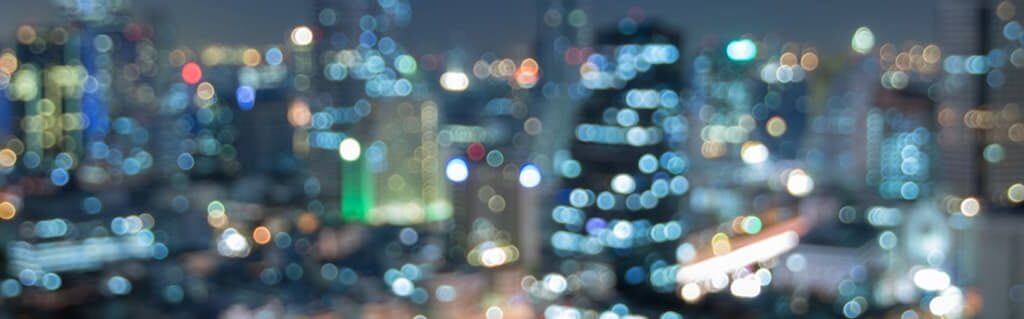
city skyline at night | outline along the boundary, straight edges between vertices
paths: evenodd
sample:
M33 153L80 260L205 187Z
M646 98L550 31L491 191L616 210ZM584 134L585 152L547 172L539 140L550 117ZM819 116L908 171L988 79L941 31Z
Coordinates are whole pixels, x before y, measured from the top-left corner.
M829 318L1015 318L1024 314L1024 277L1019 269L1024 233L1024 20L1018 10L1024 0L690 2L585 0L479 1L356 0L252 1L54 0L4 3L0 12L0 318L403 318L540 319Z

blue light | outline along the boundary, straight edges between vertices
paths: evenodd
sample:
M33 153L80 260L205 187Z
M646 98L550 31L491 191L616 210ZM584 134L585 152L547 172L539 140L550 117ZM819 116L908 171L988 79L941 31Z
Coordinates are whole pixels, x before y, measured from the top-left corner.
M735 61L744 62L752 60L757 56L757 46L751 39L741 39L739 40L735 40L729 43L726 48L726 53L729 59Z
M52 171L50 177L53 184L57 186L63 186L67 184L70 178L69 174L66 170L58 168Z
M253 108L255 100L255 90L250 86L245 85L239 86L236 90L236 99L238 103L239 108L243 110L250 110Z
M265 58L268 64L276 66L280 64L283 60L283 52L278 48L274 47L267 50L265 54Z

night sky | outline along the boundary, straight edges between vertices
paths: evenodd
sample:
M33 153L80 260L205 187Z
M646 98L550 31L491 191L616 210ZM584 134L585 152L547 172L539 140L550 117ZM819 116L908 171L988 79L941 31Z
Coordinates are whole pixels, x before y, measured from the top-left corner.
M590 20L600 26L610 25L623 16L630 7L639 7L650 17L656 17L682 28L689 41L706 36L730 38L749 33L759 36L769 32L777 34L784 40L815 43L823 52L840 53L848 49L850 35L858 26L865 25L872 28L879 40L900 42L908 40L933 41L935 37L935 3L928 0L870 0L848 1L792 0L751 1L724 0L716 1L666 0L623 1L616 0L592 0L589 5ZM461 44L469 53L489 51L516 57L528 54L536 28L536 2L528 0L414 0L412 25L396 37L415 54L438 52ZM311 0L134 0L138 13L155 10L164 13L176 30L178 45L203 45L213 43L244 44L259 46L283 42L294 25L312 23ZM15 26L27 22L45 22L54 20L51 2L43 0L5 0L0 15L0 47L11 47Z

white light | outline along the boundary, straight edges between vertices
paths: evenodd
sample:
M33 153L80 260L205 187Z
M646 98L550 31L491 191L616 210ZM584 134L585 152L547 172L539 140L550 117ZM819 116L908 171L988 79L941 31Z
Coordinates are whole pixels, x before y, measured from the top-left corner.
M448 179L454 182L462 182L467 179L469 174L467 165L465 161L460 158L453 158L447 163L445 172Z
M621 194L625 194L632 193L635 189L635 182L633 178L629 175L625 174L620 174L612 178L611 185L612 190L616 192Z
M767 147L763 144L759 142L755 142L751 141L743 144L741 148L741 157L744 162L748 164L758 164L763 162L767 160L769 155L769 151Z
M311 44L314 36L312 30L308 27L304 26L300 26L293 29L290 36L291 40L293 44L301 46L305 46Z
M503 313L502 309L496 306L491 306L493 307L490 307L486 310L485 315L486 319L502 319L503 317Z
M758 279L751 275L748 275L733 281L730 287L730 291L734 296L742 298L753 298L758 296L761 291L761 285Z
M441 84L444 89L450 91L463 91L467 89L469 84L469 79L467 75L462 72L450 71L442 74L440 81Z
M851 46L854 51L861 54L866 54L870 52L873 47L875 43L875 38L873 32L869 28L865 27L859 27L855 32L851 41Z
M757 48L755 43L749 39L742 39L740 40L736 40L729 43L726 48L726 53L729 59L735 61L749 61L755 58L757 54Z
M950 287L945 289L937 296L929 302L929 309L934 315L943 316L961 312L963 305L963 295L959 288L955 287Z
M501 265L506 263L508 259L506 252L502 248L498 247L493 247L484 250L481 254L481 260L482 264L486 267L493 267Z
M535 187L539 185L541 181L541 174L539 169L535 165L531 164L525 164L521 169L519 177L519 181L520 185L526 188L531 188Z
M557 274L549 274L544 277L543 282L546 289L555 293L561 293L565 291L568 284L564 276Z
M702 291L699 285L695 283L686 283L681 289L681 295L684 300L689 303L693 303L699 300L702 295Z
M769 237L757 242L736 249L724 255L717 256L692 264L681 267L677 273L678 282L687 283L700 281L714 278L714 276L723 272L747 266L757 262L768 260L776 257L796 247L799 241L799 235L793 231L787 231L780 234Z
M938 291L949 287L951 283L951 279L948 274L940 270L932 268L925 268L917 271L913 274L913 281L915 285L921 289L928 291Z
M229 257L244 257L248 255L249 251L249 245L245 237L233 228L227 228L220 236L217 247L219 253L224 256Z
M786 182L786 189L791 195L801 197L808 195L813 191L814 185L813 179L802 170L796 169L789 173Z
M361 149L360 145L358 141L352 138L345 138L339 145L339 153L342 159L346 161L353 161L359 158L361 153Z
M631 223L623 221L620 221L613 226L612 231L613 236L617 238L622 240L627 239L631 236L633 232L633 228Z
M406 296L410 295L413 291L414 287L413 282L406 278L397 278L392 284L392 292L399 296Z

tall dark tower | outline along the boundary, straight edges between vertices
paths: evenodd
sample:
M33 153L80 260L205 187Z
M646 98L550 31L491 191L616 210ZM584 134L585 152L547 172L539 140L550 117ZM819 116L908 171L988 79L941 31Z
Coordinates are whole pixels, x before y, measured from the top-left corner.
M680 153L685 125L679 114L680 104L679 91L683 85L682 65L680 61L681 36L679 32L658 22L639 21L626 17L617 27L600 32L595 42L595 52L586 56L581 67L582 85L591 91L591 95L581 104L567 156L555 170L563 176L558 202L551 214L558 227L550 239L553 254L563 258L561 262L549 265L571 280L580 279L583 287L563 293L581 300L576 304L593 308L608 307L616 291L651 302L650 296L669 296L675 288L674 276L664 276L675 262L673 243L682 235L682 227L675 219L687 181L682 175L686 168L686 155Z

